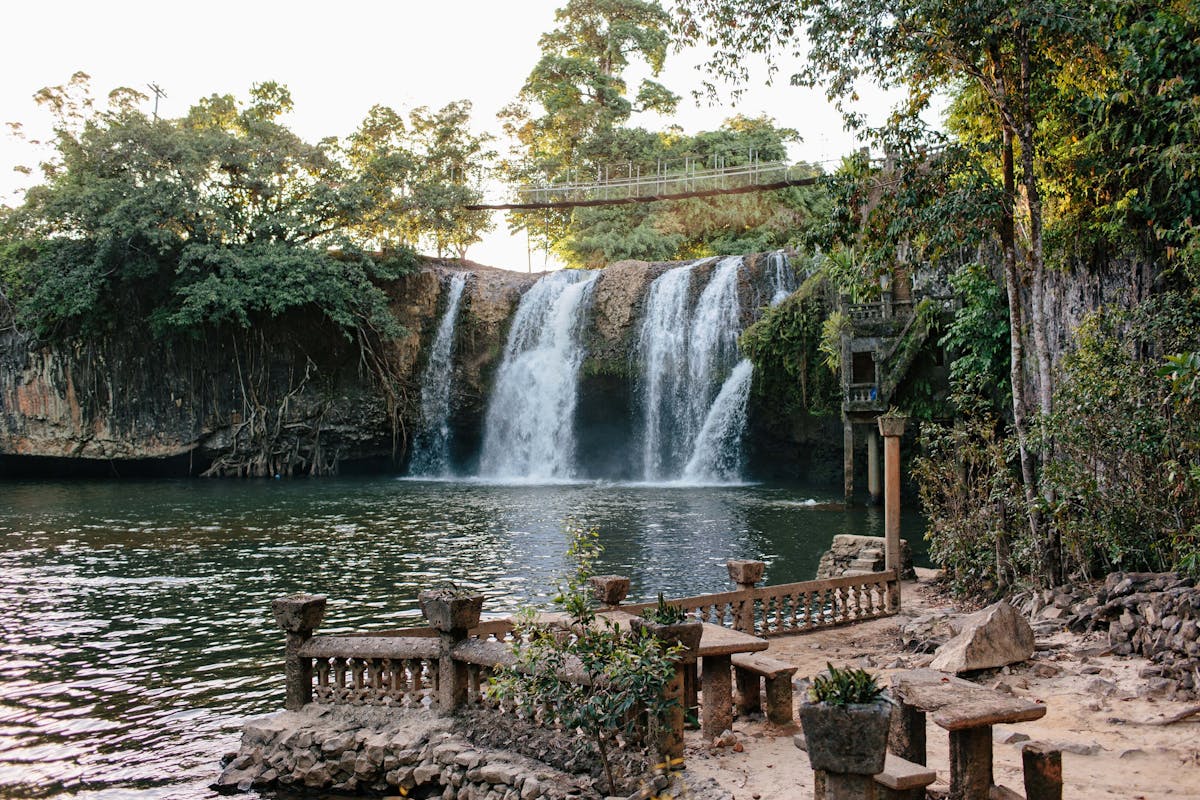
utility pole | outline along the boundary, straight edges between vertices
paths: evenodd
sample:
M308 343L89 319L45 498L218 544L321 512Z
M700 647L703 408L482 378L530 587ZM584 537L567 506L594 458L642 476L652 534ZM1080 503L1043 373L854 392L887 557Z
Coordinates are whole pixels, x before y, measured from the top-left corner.
M154 95L154 102L153 117L156 122L158 119L158 107L160 98L163 99L167 98L166 93L155 83L147 83L148 86Z

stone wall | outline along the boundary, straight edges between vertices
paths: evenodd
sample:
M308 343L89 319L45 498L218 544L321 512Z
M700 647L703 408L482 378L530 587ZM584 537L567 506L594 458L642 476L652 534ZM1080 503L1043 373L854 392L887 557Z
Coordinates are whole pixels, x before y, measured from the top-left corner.
M213 788L224 793L276 788L347 792L403 792L412 797L440 797L446 800L520 800L600 797L587 778L578 778L515 754L476 747L455 731L451 720L423 710L399 711L393 708L309 706L299 712L283 712L249 722L244 726L241 750L227 764Z
M224 794L275 789L364 794L391 794L447 800L599 800L605 796L598 763L587 742L561 732L522 727L511 717L483 710L450 717L425 709L310 704L298 712L280 712L245 723L239 752L228 755L214 789ZM671 782L664 774L653 772L643 756L618 750L609 754L622 797L641 797L667 788ZM693 800L731 800L730 795L710 781L686 777Z
M1194 580L1174 573L1118 573L1109 574L1101 586L1073 585L1033 595L1022 602L1022 609L1036 622L1057 621L1076 631L1107 631L1112 651L1118 655L1140 655L1154 663L1141 671L1150 693L1181 699L1200 698L1200 589Z
M845 576L849 569L853 575L855 570L881 572L885 569L885 537L879 537L845 534L839 534L834 536L831 546L821 557L816 576L818 580ZM906 540L901 539L901 578L905 580L915 580L916 578L910 546Z

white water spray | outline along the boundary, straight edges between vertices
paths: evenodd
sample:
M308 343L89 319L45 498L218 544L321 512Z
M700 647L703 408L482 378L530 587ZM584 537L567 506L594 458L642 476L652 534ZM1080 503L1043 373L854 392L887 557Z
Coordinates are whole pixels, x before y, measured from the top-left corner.
M649 292L637 349L641 366L639 384L643 429L643 479L651 481L675 479L714 481L737 479L741 461L740 443L745 424L745 398L748 394L750 365L736 376L739 383L727 393L721 387L736 377L730 372L736 361L741 312L738 293L738 275L744 260L739 256L722 259L715 267L693 310L688 307L694 264L673 268L654 281ZM717 413L717 400L725 404Z
M588 300L598 272L564 269L541 278L522 298L515 316L488 405L480 468L480 476L503 480L562 480L574 477L575 434L574 429L579 370L585 355L581 334Z
M449 281L446 307L430 347L429 357L421 380L421 427L414 440L409 473L414 476L429 477L444 477L450 474L449 451L450 434L449 425L453 379L453 366L452 357L456 326L467 273L454 273Z

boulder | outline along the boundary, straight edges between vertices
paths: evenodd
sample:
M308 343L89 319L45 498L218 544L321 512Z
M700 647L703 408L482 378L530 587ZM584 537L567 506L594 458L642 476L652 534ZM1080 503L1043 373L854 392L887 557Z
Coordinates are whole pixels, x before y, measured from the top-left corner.
M938 648L930 665L933 669L955 673L1004 666L1029 659L1034 653L1034 634L1027 620L1003 600L965 618L959 634Z

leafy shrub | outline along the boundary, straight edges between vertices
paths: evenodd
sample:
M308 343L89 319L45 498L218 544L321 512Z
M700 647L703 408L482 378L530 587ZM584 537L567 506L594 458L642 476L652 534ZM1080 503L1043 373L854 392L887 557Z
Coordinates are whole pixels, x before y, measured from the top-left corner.
M681 648L664 648L656 638L623 634L616 622L596 615L587 581L602 550L596 532L570 527L568 557L576 566L572 573L560 580L555 603L564 609L570 620L566 631L536 622L533 608L525 608L518 616L517 635L514 641L516 664L497 673L488 687L489 695L514 706L530 719L544 719L546 713L553 715L566 731L582 731L581 747L594 746L600 759L611 794L618 793L609 758L609 748L635 743L640 732L645 732L644 744L657 750L665 716L673 701L664 698L664 690L674 675ZM573 674L585 679L565 679Z
M944 566L955 592L973 595L994 595L1016 583L1028 572L1033 553L1024 516L1026 505L1010 461L1011 439L1003 438L994 418L970 416L952 425L923 424L921 430L921 454L913 460L912 469L928 524L927 531L931 559Z
M1165 362L1168 356L1200 345L1200 305L1180 295L1165 292L1129 312L1100 311L1092 315L1076 330L1076 349L1063 360L1063 374L1056 391L1054 417L1045 421L1043 433L1053 443L1054 457L1043 479L1055 500L1049 510L1062 535L1066 561L1085 574L1113 570L1144 570L1195 569L1196 528L1200 520L1200 484L1195 473L1200 465L1200 405L1189 400L1188 364Z

